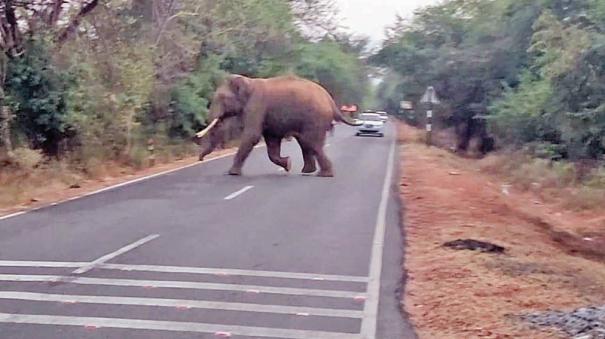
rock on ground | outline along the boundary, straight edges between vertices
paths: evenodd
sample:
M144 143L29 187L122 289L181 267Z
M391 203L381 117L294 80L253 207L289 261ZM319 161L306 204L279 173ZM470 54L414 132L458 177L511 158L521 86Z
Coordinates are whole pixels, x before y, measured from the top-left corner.
M573 339L605 339L605 306L600 307L590 307L582 308L569 312L559 311L555 311L538 313L534 313L523 316L523 319L530 322L535 325L546 327L554 327L559 329L570 335Z

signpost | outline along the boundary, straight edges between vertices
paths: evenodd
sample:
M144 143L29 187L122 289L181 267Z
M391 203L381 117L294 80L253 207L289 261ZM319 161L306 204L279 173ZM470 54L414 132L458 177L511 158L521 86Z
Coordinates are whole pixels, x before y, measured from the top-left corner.
M412 102L408 101L401 101L400 104L400 108L403 110L411 110L413 109L413 105Z
M437 105L440 104L440 100L438 98L434 88L431 86L429 86L420 101L422 104L427 104L428 108L426 113L427 117L426 124L426 142L427 146L431 146L432 129L433 105Z

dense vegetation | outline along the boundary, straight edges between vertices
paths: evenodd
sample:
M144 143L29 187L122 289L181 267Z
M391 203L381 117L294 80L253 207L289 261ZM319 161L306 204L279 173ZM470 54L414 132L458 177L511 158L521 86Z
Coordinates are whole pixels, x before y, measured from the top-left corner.
M204 125L210 96L226 72L262 77L288 73L294 73L321 83L331 91L337 101L343 103L359 103L367 92L367 70L360 57L367 41L342 33L337 27L334 4L329 0L112 0L108 1L88 0L1 0L0 5L0 66L0 166L13 166L34 153L34 158L63 159L70 163L87 166L90 161L118 160L127 163L140 163L145 156L148 138L153 138L159 150L177 150L191 144L189 137Z
M528 148L536 155L552 159L591 160L602 159L605 152L605 0L453 0L418 11L411 21L400 19L389 29L387 42L370 60L376 65L388 68L391 72L378 90L378 99L392 111L398 111L399 100L417 101L427 86L433 85L443 100L439 114L441 126L454 127L458 136L458 148L467 149L470 140L475 137L483 141L483 150L490 150L495 137L498 147ZM421 116L422 107L417 107L417 113L407 116L411 119Z

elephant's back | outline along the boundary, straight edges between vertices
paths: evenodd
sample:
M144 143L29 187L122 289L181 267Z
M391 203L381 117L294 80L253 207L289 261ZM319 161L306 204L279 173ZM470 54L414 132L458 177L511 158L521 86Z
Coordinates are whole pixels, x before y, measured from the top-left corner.
M292 110L313 110L325 112L331 112L333 105L333 100L330 94L323 87L316 83L305 79L293 76L286 76L268 79L264 83L264 94L268 100L280 108L286 107Z

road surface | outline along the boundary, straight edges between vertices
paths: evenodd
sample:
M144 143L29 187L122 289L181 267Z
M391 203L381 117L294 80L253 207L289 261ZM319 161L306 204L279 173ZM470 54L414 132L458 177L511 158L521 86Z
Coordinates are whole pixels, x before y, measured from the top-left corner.
M302 159L296 142L284 142L282 153L293 158L294 170L289 175L270 163L262 146L255 149L245 165L243 177L225 176L233 157L228 156L56 205L0 220L0 337L7 338L314 338L413 338L413 333L399 312L398 295L400 289L402 244L394 182L396 158L393 128L389 128L386 137L353 137L354 129L339 125L334 136L328 138L327 151L334 163L336 178L322 178L301 175Z

